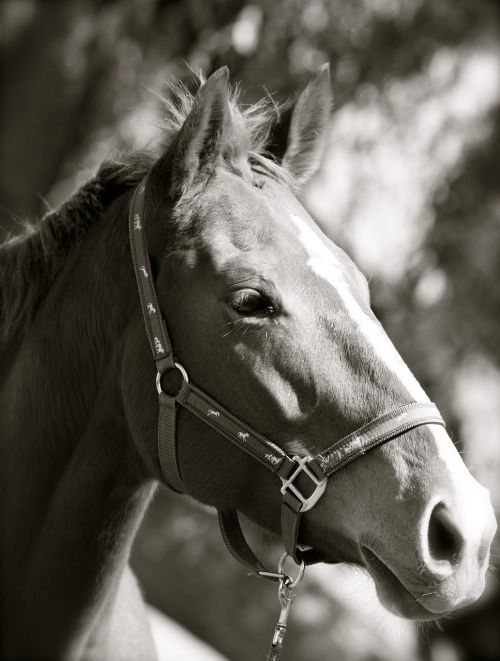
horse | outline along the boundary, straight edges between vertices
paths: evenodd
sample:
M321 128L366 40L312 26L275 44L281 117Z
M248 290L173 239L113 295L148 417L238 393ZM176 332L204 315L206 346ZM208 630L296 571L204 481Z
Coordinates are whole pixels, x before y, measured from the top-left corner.
M327 66L321 68L294 102L277 114L272 102L242 107L223 67L199 84L195 94L176 84L167 103L162 145L103 162L96 175L55 211L1 245L0 333L1 543L1 658L104 659L157 659L140 590L128 564L132 542L158 483L165 481L158 454L156 372L145 330L129 242L128 217L133 195L142 184L145 205L142 219L159 307L166 320L175 354L193 382L284 452L307 458L394 408L430 401L372 312L367 280L343 250L324 236L301 203L302 191L320 165L330 125L332 98ZM476 600L482 592L496 523L488 492L472 478L443 425L420 424L361 456L330 478L317 505L303 514L297 539L302 548L314 550L323 562L348 562L363 567L373 577L381 603L406 619L437 619ZM187 493L200 502L222 510L230 508L275 536L281 535L281 495L276 476L184 407L178 407L176 425L179 470Z

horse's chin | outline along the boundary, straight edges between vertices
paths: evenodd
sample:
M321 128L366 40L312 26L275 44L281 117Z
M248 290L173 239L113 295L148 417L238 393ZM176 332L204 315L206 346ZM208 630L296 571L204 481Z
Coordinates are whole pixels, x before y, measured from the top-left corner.
M393 614L406 619L425 621L434 620L444 617L450 611L444 612L432 612L420 603L420 601L410 592L382 560L369 549L363 548L363 555L366 568L374 581L377 595L382 605Z

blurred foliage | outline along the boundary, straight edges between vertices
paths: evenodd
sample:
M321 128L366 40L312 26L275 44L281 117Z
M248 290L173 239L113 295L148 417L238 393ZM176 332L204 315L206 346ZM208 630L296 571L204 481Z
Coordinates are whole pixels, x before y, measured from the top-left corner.
M161 91L166 78L189 75L186 64L209 71L227 63L233 79L241 83L246 103L261 98L264 86L285 96L296 94L319 64L330 60L337 108L326 166L309 189L308 204L326 231L352 254L371 278L374 308L406 360L443 411L471 469L491 488L499 508L500 440L500 291L497 285L500 274L500 92L498 79L500 6L495 0L232 0L3 0L1 4L4 52L1 135L0 229L8 233L20 217L40 215L48 205L57 205L112 149L126 149L153 141L160 104L152 89ZM264 656L278 608L273 588L245 576L224 549L213 517L187 500L162 492L150 511L135 546L134 565L148 600L231 658L243 661ZM437 630L432 628L420 636L420 651L415 650L411 633L391 635L395 622L385 625L331 591L313 573L297 603L286 651L287 659L391 660L405 658L488 660L500 657L498 630L499 591L494 585L479 605Z

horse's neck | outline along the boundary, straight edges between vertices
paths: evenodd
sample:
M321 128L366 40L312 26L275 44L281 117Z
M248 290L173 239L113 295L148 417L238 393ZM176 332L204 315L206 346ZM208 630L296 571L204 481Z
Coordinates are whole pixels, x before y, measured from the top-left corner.
M126 565L132 540L154 487L141 466L124 421L119 390L120 337L129 320L131 306L130 295L135 290L127 243L127 230L122 218L107 226L102 220L92 228L70 255L44 299L24 340L11 347L8 371L0 363L0 417L2 502L0 506L1 533L2 617L11 620L2 624L2 631L10 637L12 648L18 650L19 639L33 648L52 657L64 650L70 657L96 633L94 623L112 610L111 604Z

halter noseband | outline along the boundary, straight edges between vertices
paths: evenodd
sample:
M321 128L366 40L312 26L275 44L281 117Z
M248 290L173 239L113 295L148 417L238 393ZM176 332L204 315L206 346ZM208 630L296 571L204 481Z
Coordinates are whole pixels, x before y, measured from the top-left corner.
M298 563L310 564L323 560L315 549L301 550L297 546L301 514L313 508L325 491L328 477L367 451L416 427L429 424L445 424L436 406L429 402L406 404L380 416L339 440L315 457L290 456L274 443L235 416L202 390L190 382L186 371L175 359L167 328L158 303L144 231L144 209L145 179L134 192L129 213L129 232L132 255L146 330L157 370L156 385L159 401L158 444L159 461L167 485L175 491L185 492L178 460L176 428L176 412L178 404L183 406L280 478L282 497L281 531L286 552ZM266 571L245 540L236 510L218 511L222 537L232 555L253 572L276 581L282 577L280 573ZM162 379L168 372L177 371L181 378L181 385L176 393L168 393L163 390Z

